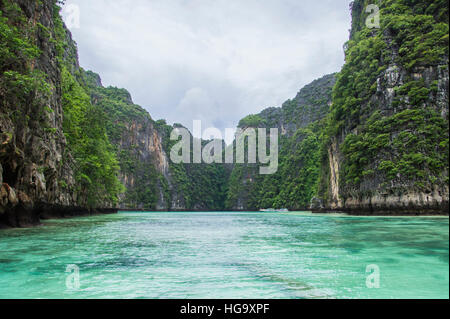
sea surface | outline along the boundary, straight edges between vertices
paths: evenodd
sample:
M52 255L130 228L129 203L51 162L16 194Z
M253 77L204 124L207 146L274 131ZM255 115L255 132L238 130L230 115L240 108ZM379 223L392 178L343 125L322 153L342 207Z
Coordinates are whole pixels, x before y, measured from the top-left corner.
M43 226L33 228L0 230L0 298L214 298L449 298L449 217L355 217L343 215L318 215L305 212L275 213L161 213L124 212L120 214L45 221Z

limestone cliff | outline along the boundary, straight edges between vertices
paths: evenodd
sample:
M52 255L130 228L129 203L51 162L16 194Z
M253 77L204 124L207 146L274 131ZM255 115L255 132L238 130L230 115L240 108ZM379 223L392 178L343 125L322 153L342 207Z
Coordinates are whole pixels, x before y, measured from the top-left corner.
M256 210L270 208L288 208L292 210L298 210L308 208L311 198L315 194L319 165L320 137L322 128L331 103L331 94L335 81L335 73L316 80L302 88L294 99L286 101L282 106L269 108L256 115L251 115L241 120L239 124L239 128L277 128L279 132L279 169L275 174L268 176L260 176L258 166L254 164L235 164L228 184L227 201L227 208L235 210Z
M82 69L78 62L77 48L68 29L64 26L55 1L51 0L37 2L0 0L2 35L6 35L2 49L0 92L1 103L0 122L0 224L11 226L24 226L39 223L40 218L88 214L97 211L113 211L117 209L177 210L214 208L215 197L222 183L219 177L213 183L209 178L215 178L221 171L216 168L194 167L187 165L169 165L170 133L173 128L162 121L154 121L145 109L134 104L128 91L112 87L104 88L97 74Z
M449 84L448 61L448 4L432 1L397 1L383 1L380 5L380 28L369 29L365 23L367 16L365 9L370 1L354 1L352 5L353 20L350 40L346 47L346 63L338 78L334 93L330 120L328 149L323 157L321 193L326 208L365 214L405 214L448 213L448 113L449 103L448 94Z
M91 212L85 207L80 207L79 195L74 190L73 166L74 162L68 148L62 128L63 122L63 110L61 100L61 71L56 58L58 54L54 39L54 1L31 1L19 0L14 2L8 1L0 1L2 28L8 29L8 37L2 38L2 51L0 87L0 201L0 223L16 226L20 226L38 223L40 218L52 215L60 216ZM20 38L24 42L13 42Z
M100 76L92 72L83 72L83 79L88 85L92 103L100 107L106 114L105 124L110 141L113 145L120 167L119 178L126 190L121 194L118 205L123 209L151 209L166 210L170 207L163 188L169 178L169 160L162 146L162 137L156 128L155 123L147 112L139 106L134 104L130 94L126 90L113 87L103 88Z
M119 199L118 207L122 209L135 209L167 211L172 210L178 211L191 210L219 210L223 208L221 188L225 185L225 169L220 165L194 164L175 164L171 162L169 156L171 146L176 142L170 140L170 134L174 127L166 124L164 120L154 121L148 112L141 107L133 103L131 96L127 90L113 87L102 87L100 76L90 71L83 72L83 79L88 85L92 103L100 107L106 113L105 125L107 129L108 136L114 147L120 165L119 178L125 189Z
M0 32L2 36L0 61L0 225L23 226L39 223L41 218L108 212L118 209L173 210L254 210L265 208L305 209L311 201L315 209L340 210L363 214L382 213L447 213L449 196L448 161L449 150L448 111L448 5L440 0L417 1L387 0L380 3L380 27L369 29L366 25L366 8L370 1L357 0L352 3L352 26L350 40L345 46L346 62L340 73L326 76L311 83L279 108L270 108L241 120L239 127L279 128L280 136L280 156L278 173L266 176L259 175L255 165L173 164L167 156L176 141L169 140L173 127L163 120L155 121L146 110L134 103L129 92L124 89L103 86L99 75L79 67L76 43L62 21L56 1L0 0Z

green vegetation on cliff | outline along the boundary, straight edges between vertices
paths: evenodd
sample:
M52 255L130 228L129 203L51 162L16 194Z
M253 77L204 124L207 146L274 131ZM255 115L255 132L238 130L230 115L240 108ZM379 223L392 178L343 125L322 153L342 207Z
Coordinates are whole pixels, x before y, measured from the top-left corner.
M119 165L112 146L107 135L105 124L107 117L103 109L91 103L89 88L82 80L82 70L77 67L76 47L69 40L69 36L64 28L59 12L60 8L55 4L54 15L56 42L59 56L58 60L61 72L62 103L64 114L63 130L67 140L70 153L75 161L74 169L76 185L76 191L79 196L80 205L87 205L91 207L96 207L109 205L113 206L117 204L119 194L124 190L118 179ZM74 75L68 70L75 70Z
M269 108L256 115L250 115L240 121L239 127L244 128L250 127L257 128L278 128L281 135L279 139L279 164L278 171L272 175L259 175L257 164L235 164L228 182L228 189L226 203L227 209L241 209L256 210L270 208L304 209L309 207L312 197L317 194L320 160L319 160L325 122L324 118L328 112L331 96L332 88L335 82L335 75L331 74L321 78L304 87L294 99L286 101L281 108Z
M350 40L346 45L346 62L338 77L333 93L333 100L327 133L329 137L324 148L322 159L321 195L325 200L329 199L328 183L329 175L327 149L334 140L341 152L339 196L343 198L381 193L416 191L431 192L437 187L448 185L448 138L448 92L445 99L445 93L448 89L448 2L438 0L430 1L390 0L380 2L380 28L370 29L365 26L365 9L372 1L357 0L352 3L352 27Z
M28 22L19 5L13 1L7 0L1 0L0 3L0 70L1 74L0 81L0 93L2 110L10 110L6 115L3 111L0 116L6 116L10 118L14 121L21 121L23 126L26 126L29 119L29 114L23 114L15 105L28 105L33 104L38 105L44 101L45 96L50 95L50 88L46 80L46 75L41 71L34 68L35 60L40 56L41 51L35 44L35 37L36 31L39 26L34 26Z
M292 137L281 137L280 142L280 148L278 172L272 175L260 175L258 166L249 164L236 164L232 172L229 182L229 190L226 204L229 209L243 209L256 210L264 208L288 208L293 210L307 208L312 198L316 193L319 170L318 160L320 147L319 130L319 123L315 123L306 128L298 129Z
M162 174L156 168L156 149L151 149L150 141L153 127L153 121L148 113L141 107L133 103L131 96L127 90L114 87L103 87L99 76L91 71L83 72L82 77L87 85L92 103L105 113L102 123L113 146L112 148L120 166L120 178L125 187L120 202L121 206L125 208L156 209L159 198L159 185Z
M91 104L89 96L83 88L68 71L64 66L62 69L62 84L64 117L63 128L71 153L75 160L75 177L77 184L77 192L87 199L87 204L92 207L96 207L102 203L110 203L114 206L118 201L118 196L123 189L117 178L119 167L116 157L103 125L106 121L106 115L100 108Z
M204 210L221 211L225 209L225 198L229 173L229 169L223 164L185 164L183 163L177 164L170 162L169 169L170 178L172 186L172 190L168 195L169 201L172 202L171 209L196 210ZM170 140L170 134L174 127L182 127L179 123L172 126L167 125L164 119L156 122L157 128L162 137L164 151L169 155L171 148L178 142ZM202 141L202 145L208 144L208 141ZM192 147L190 157L193 158L193 150ZM193 138L191 134L191 146L193 142Z
M133 103L128 90L111 87L103 88L99 75L87 70L82 76L84 81L88 86L92 103L102 109L107 115L102 124L105 128L112 144L120 166L120 178L126 189L119 204L124 208L134 208L152 210L222 210L224 206L224 187L226 187L226 170L222 165L192 164L173 164L168 157L171 148L177 141L170 141L170 133L177 125L173 126L167 125L164 120L154 121L146 110Z
M355 0L351 5L352 21L351 39L345 44L346 61L331 92L320 91L321 86L312 84L304 89L303 99L299 102L299 98L285 102L282 108L270 108L257 115L251 115L240 121L240 127L278 127L283 134L280 140L280 164L278 173L272 176L259 176L254 165L235 165L229 183L227 202L228 208L253 209L273 207L302 208L307 207L312 197L319 196L329 205L331 199L368 196L376 194L400 194L408 192L422 192L430 194L438 188L444 196L448 191L449 130L448 111L448 4L443 1L425 1L391 0L380 2L380 28L370 29L366 26L366 7L374 1ZM339 194L331 194L330 153L335 161L333 176L340 177L337 182Z
M133 102L127 90L114 87L103 87L99 75L79 67L76 47L62 21L58 1L48 0L35 2L0 0L0 107L0 138L1 182L18 190L27 203L32 201L23 194L34 194L36 202L58 201L61 205L76 205L88 208L119 205L124 208L171 210L206 210L278 208L301 209L308 207L313 197L319 196L327 206L351 199L371 198L415 192L448 196L449 125L448 118L448 4L442 0L394 0L378 1L380 9L380 28L369 29L366 25L366 7L374 1L356 0L352 3L352 26L350 39L345 46L346 62L341 72L323 77L304 87L295 98L287 101L279 108L272 107L246 117L239 122L239 128L278 128L280 135L279 162L278 173L271 175L259 175L257 165L243 164L174 164L169 160L170 149L177 141L170 141L171 126L163 120L154 121L147 111Z

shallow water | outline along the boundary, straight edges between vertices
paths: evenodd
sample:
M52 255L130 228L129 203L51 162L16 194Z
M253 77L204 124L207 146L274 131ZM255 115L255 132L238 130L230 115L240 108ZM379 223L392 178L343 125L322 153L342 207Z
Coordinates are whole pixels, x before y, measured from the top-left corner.
M127 212L118 214L71 219L46 221L41 228L0 230L0 298L449 298L449 219L440 217L353 217L342 215L316 215L304 213L148 213ZM66 272L68 264L79 268L80 289L76 289L73 272ZM369 286L376 284L376 268L366 269L370 264L379 268L379 288L368 288L366 281L369 275Z

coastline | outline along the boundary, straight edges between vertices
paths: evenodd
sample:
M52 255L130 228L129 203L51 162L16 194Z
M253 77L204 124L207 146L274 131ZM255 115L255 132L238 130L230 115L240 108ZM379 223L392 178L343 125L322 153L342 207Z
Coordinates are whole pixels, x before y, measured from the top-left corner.
M43 206L29 210L15 210L4 213L0 215L0 230L4 229L19 228L28 228L42 225L41 220L73 218L107 214L116 214L120 212L148 212L171 213L185 213L190 212L194 213L207 212L211 212L211 210L162 210L134 209L128 208L124 209L114 208L102 208L90 209L79 207L65 207L51 205L53 206ZM288 212L310 212L313 214L345 214L351 216L395 217L448 217L449 213L448 209L433 209L413 208L409 207L408 209L375 210L371 211L366 209L357 210L355 209L339 209L327 208L313 209L309 208L292 210ZM258 213L260 210L225 210L216 212L253 212Z
M314 214L345 214L353 216L426 216L449 216L448 210L441 209L435 210L433 209L427 210L416 208L400 210L398 209L392 209L369 211L362 209L359 211L355 209L345 209L323 208L319 209L303 208L299 208L294 210L290 210L289 212L310 212ZM118 209L119 212L165 212L169 213L186 212L213 212L210 210L162 210L138 209L132 209L128 208L126 209ZM214 211L215 212L261 212L258 210L241 210L232 209L228 210Z
M331 207L323 208L308 209L314 213L344 213L349 215L358 216L449 216L449 207L448 202L444 202L440 205L428 206L420 206L408 205L391 207L387 206L382 206L376 207L370 206L364 206L348 208L329 208Z
M116 214L119 210L115 208L99 208L91 209L79 207L67 207L51 205L42 205L32 209L20 209L16 208L12 210L6 211L2 214L0 214L0 229L23 228L28 228L42 225L41 221L51 219L60 219L108 214Z
M351 216L362 216L385 217L430 217L434 216L449 217L449 212L433 211L420 212L418 211L400 211L396 210L390 211L377 211L373 212L363 211L359 212L352 210L347 211L345 210L335 210L331 209L321 210L310 210L312 213L321 214L345 214Z

